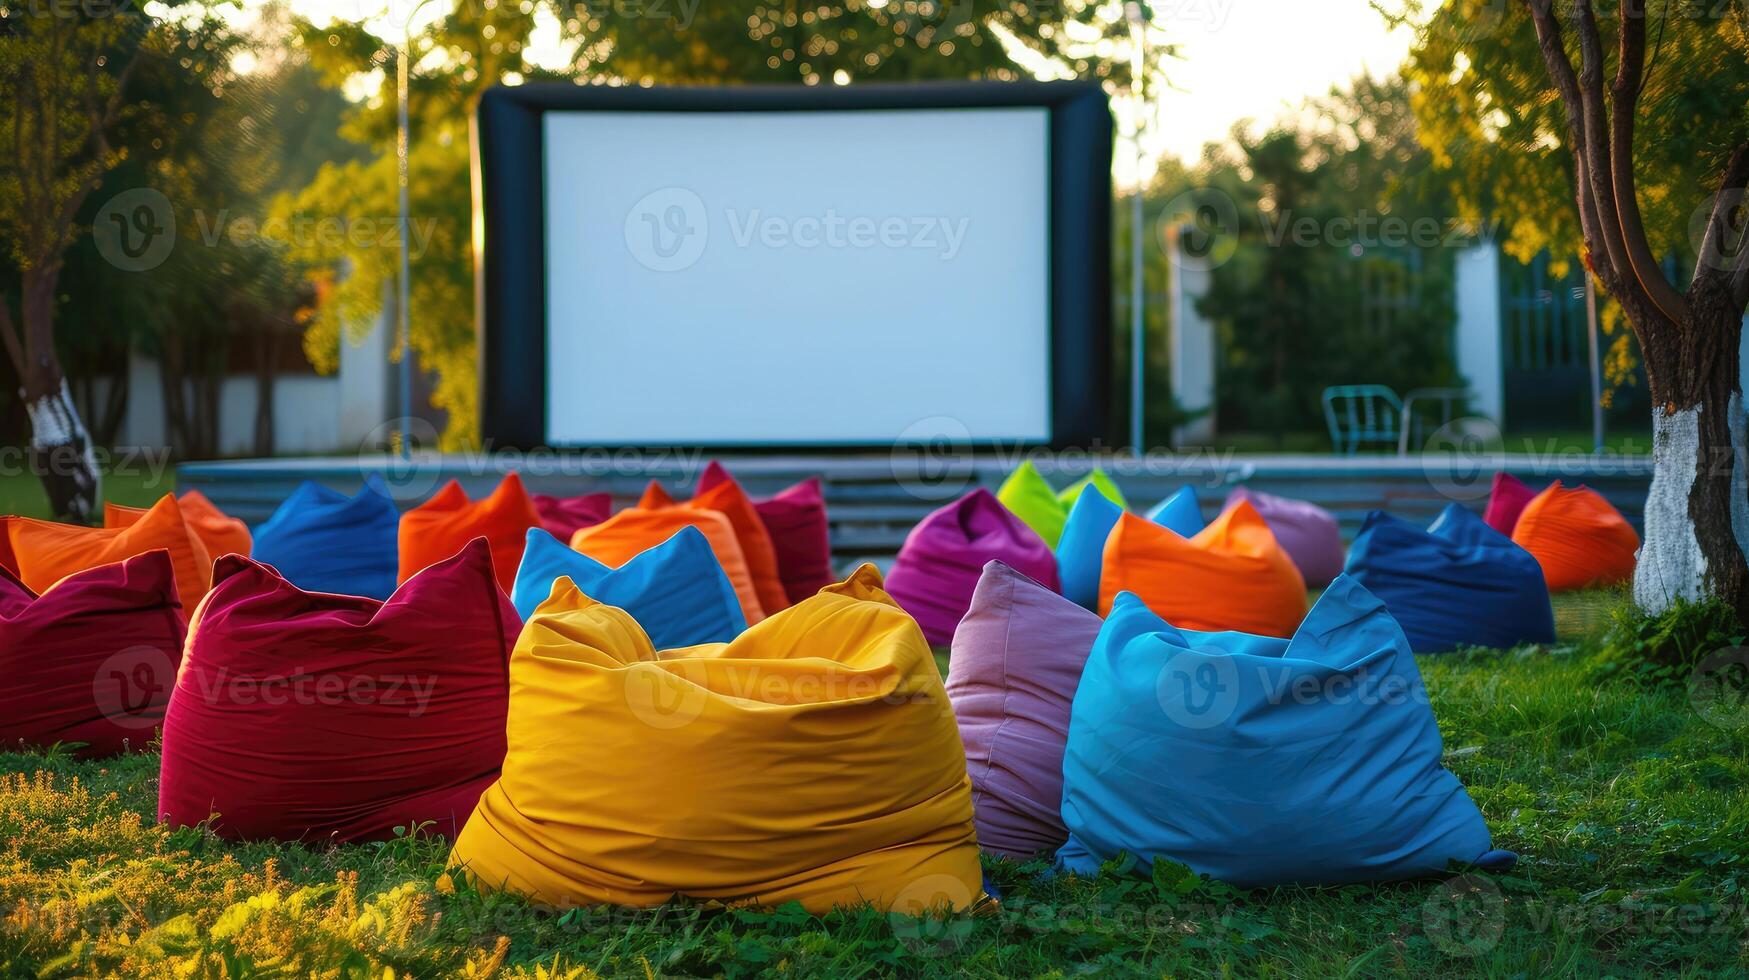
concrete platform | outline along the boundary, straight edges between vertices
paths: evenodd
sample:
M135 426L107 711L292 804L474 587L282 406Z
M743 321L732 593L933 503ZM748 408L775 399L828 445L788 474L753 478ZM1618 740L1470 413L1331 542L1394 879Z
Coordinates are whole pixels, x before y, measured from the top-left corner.
M1147 508L1186 483L1196 488L1206 516L1213 517L1229 489L1242 483L1256 490L1314 501L1332 511L1351 536L1369 511L1378 507L1424 523L1452 500L1482 510L1493 472L1504 468L1537 488L1557 479L1598 489L1638 527L1651 472L1650 457L1572 453L1393 456L1245 455L1219 451L1138 457L1021 451L969 453L951 450L870 454L738 455L687 449L663 452L609 450L573 453L416 455L411 461L383 455L190 462L177 466L179 488L200 490L220 507L252 524L262 522L304 479L356 493L368 473L380 474L402 507L416 506L452 478L473 495L486 494L508 471L520 472L531 491L558 494L610 491L619 503L631 503L652 478L684 496L710 459L721 459L756 497L813 476L822 478L833 526L833 549L841 562L891 557L913 525L931 510L978 485L994 490L1012 469L1028 458L1060 487L1099 465L1112 475L1135 508Z

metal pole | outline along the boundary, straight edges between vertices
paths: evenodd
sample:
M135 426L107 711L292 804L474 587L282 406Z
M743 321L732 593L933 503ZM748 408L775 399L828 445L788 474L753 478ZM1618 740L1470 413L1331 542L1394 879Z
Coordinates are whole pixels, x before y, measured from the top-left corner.
M1596 294L1593 279L1587 269L1585 275L1590 371L1592 419L1594 454L1602 454L1604 450L1604 416L1601 402L1602 392L1602 370L1600 352L1600 337Z
M412 353L410 339L410 282L408 244L409 232L409 132L408 109L410 36L411 14L399 46L397 74L398 121L397 144L399 227L399 299L397 308L401 349L400 376L401 452L403 459L411 459Z
M1131 427L1130 440L1132 454L1140 458L1145 452L1145 385L1144 246L1144 185L1141 174L1146 160L1142 139L1146 118L1145 78L1147 65L1146 52L1146 14L1141 3L1133 0L1126 4L1126 14L1130 24L1132 47L1131 55L1132 87L1135 106L1134 137L1135 147L1135 184L1131 198L1131 358Z

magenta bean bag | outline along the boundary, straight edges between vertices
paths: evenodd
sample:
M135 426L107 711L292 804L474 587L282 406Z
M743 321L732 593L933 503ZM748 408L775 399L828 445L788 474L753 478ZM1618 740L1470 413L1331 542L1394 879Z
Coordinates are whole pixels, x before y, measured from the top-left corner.
M610 493L598 492L579 496L563 497L540 494L531 495L543 529L561 541L568 542L577 530L604 522L612 514L612 499Z
M1505 535L1511 536L1525 507L1537 496L1537 492L1517 478L1501 470L1493 478L1488 502L1483 519L1487 525Z
M1013 514L987 489L979 488L928 515L908 535L886 580L886 591L918 621L929 643L936 646L947 645L970 603L985 564L998 559L1055 591L1059 588L1055 556L1039 535Z
M1241 500L1248 500L1262 516L1279 543L1291 558L1309 587L1319 587L1329 584L1342 572L1346 555L1338 522L1330 512L1310 502L1281 497L1237 487L1227 496L1224 507L1229 508Z
M1063 761L1071 707L1084 664L1103 623L1100 617L996 560L986 564L968 610L954 634L947 691L959 725L972 787L977 841L986 852L1023 861L1061 846L1068 836L1061 815Z

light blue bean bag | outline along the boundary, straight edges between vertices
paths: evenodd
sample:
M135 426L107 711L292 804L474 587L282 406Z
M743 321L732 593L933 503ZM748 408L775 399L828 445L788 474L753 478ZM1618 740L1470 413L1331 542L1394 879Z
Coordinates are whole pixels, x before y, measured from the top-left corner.
M310 481L303 482L266 522L253 529L253 559L272 566L284 578L304 591L360 596L386 601L397 587L399 511L379 477L372 474L354 497Z
M1088 609L1097 609L1104 547L1107 538L1123 513L1123 508L1090 484L1078 494L1064 525L1056 550L1060 587L1065 597Z
M528 531L525 550L512 590L512 602L525 622L549 595L557 578L569 577L584 594L601 603L626 610L643 628L657 650L711 642L728 642L748 627L734 588L714 554L705 535L697 527L684 527L665 541L640 553L617 570L570 548L539 527Z
M1089 874L1122 852L1142 874L1160 856L1240 887L1337 884L1410 878L1444 872L1453 861L1501 869L1515 856L1490 850L1490 834L1463 786L1441 765L1442 743L1418 670L1403 634L1378 600L1345 575L1329 586L1292 639L1176 630L1128 593L1120 594L1093 648L1072 705L1064 767L1063 817L1070 836L1057 855L1061 868Z
M1205 524L1195 491L1190 485L1184 485L1145 514L1146 518L1187 538L1194 536L1204 528Z
M1540 565L1532 555L1469 510L1454 501L1425 530L1382 511L1371 511L1349 550L1345 572L1379 598L1401 626L1415 653L1446 652L1462 646L1510 647L1525 643L1549 643L1555 640L1555 626L1549 594Z

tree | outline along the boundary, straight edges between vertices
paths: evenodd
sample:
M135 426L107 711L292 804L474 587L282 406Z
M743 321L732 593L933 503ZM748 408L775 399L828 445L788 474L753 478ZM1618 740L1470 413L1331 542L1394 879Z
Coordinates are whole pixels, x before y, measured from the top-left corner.
M142 60L146 17L124 4L100 17L70 5L47 9L28 5L0 14L0 91L8 92L10 104L0 116L0 228L20 276L19 330L6 297L0 297L0 339L21 382L21 397L31 420L31 464L42 479L54 512L64 519L90 523L101 498L101 479L92 442L70 393L56 345L57 288L66 250L80 231L75 220L83 203L121 156L109 137L129 104L125 101L129 78Z
M1543 246L1579 252L1599 287L1618 303L1639 345L1653 404L1653 477L1633 595L1642 608L1657 611L1679 599L1722 598L1749 623L1749 485L1738 347L1749 290L1744 186L1749 184L1749 4L1624 0L1607 16L1585 0L1559 11L1552 0L1522 0L1503 9L1484 0L1454 0L1429 17L1409 62L1423 134L1467 208L1502 217L1509 248L1524 256ZM1694 273L1681 287L1667 279L1658 258L1674 252L1693 260Z

